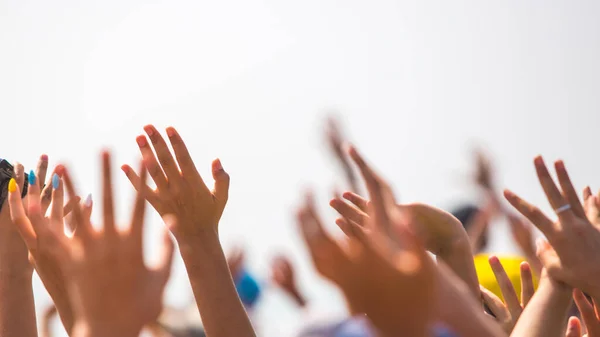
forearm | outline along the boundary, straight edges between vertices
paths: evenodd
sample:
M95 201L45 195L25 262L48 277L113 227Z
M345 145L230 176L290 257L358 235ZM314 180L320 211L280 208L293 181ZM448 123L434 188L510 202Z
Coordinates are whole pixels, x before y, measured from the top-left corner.
M457 333L460 337L477 337L481 336L498 337L506 337L506 334L498 324L484 314L481 304L470 295L471 291L444 263L438 263L438 295L437 316L439 321L443 323Z
M518 337L523 336L532 337L539 336L541 337L564 336L564 331L567 315L571 302L571 290L565 286L554 283L547 280L543 280L535 294L521 315L510 337Z
M448 249L440 252L436 257L437 259L445 263L448 268L453 271L455 275L463 281L475 298L479 298L480 294L479 284L475 266L474 263L472 251L469 243L466 239L457 241Z
M62 299L56 299L55 301L56 309L65 330L69 336L73 336L72 335L74 323L74 317L72 309L70 304L67 298Z
M208 232L195 240L180 245L180 249L188 274L196 301L207 335L212 337L247 336L255 336L251 323L239 298L229 271L225 256L219 241L217 232Z
M0 336L5 337L37 337L37 331L36 318L32 283L32 273L28 271L22 271L12 272L5 270L0 270Z

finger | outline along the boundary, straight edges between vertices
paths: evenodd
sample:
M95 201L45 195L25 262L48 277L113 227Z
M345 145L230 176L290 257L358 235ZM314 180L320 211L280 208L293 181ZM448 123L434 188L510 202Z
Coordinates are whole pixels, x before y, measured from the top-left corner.
M581 323L579 319L577 317L573 316L569 318L566 332L565 337L581 337L582 331Z
M556 279L560 280L564 279L565 273L564 269L558 256L556 252L550 244L545 240L541 238L537 238L536 243L537 249L536 254L539 260L542 264L550 276Z
M349 152L350 156L359 168L367 187L373 210L373 223L383 229L386 233L390 234L390 223L380 182L375 174L362 157L354 147L350 147Z
M584 202L591 196L592 196L592 191L590 187L591 186L586 186L583 190L582 194Z
M83 204L82 211L85 218L86 219L90 219L91 217L92 212L93 208L93 201L92 194L88 194Z
M582 204L574 187L565 166L563 160L555 161L555 169L557 173L558 180L564 195L567 201L571 206L572 212L577 216L581 218L585 218L585 213Z
M141 188L138 187L135 201L134 206L134 210L132 215L131 224L131 234L136 245L142 246L143 236L143 230L146 201ZM140 163L140 168L141 176L139 182L142 186L146 184L145 183L147 178L147 171L144 167L144 163Z
M593 333L594 328L598 325L596 316L592 302L591 304L580 289L574 289L573 294L573 298L580 312L582 317L585 324L588 328L588 332Z
M117 235L117 231L115 223L114 205L111 169L111 157L109 152L103 151L101 155L102 165L102 184L103 202L102 207L103 211L104 233L109 239L114 239Z
M162 168L165 173L169 184L178 183L180 179L181 175L176 163L164 139L158 131L153 125L146 125L144 128L153 145L155 151L159 162Z
M338 218L335 222L338 227L343 231L345 235L349 237L357 240L361 243L368 248L370 247L364 228L357 224L344 218Z
M24 184L25 180L25 176L24 169L23 165L17 162L14 166L14 177L18 186L21 191L22 194L25 189Z
M149 173L156 185L159 190L167 191L168 187L168 183L164 173L155 156L145 136L141 135L135 138L145 163L147 169Z
M497 320L501 321L505 321L510 317L510 313L502 301L497 296L487 289L480 285L481 294L484 302L489 308L495 316Z
M138 189L142 188L142 192L149 198L155 194L155 191L150 188L145 182L145 184L141 184L140 182L140 178L133 169L128 165L122 165L121 168L122 170L126 175L132 185L135 189L137 191L139 190ZM148 201L151 202L151 200Z
M55 183L57 184L60 178L56 173L57 167L55 167L51 174L49 181L47 182L45 186L42 190L41 195L42 213L44 213L45 214L51 203L52 199L52 195ZM40 184L45 180L40 180ZM54 177L56 174L56 178Z
M173 240L170 235L169 231L166 228L163 233L163 246L160 260L158 266L158 271L163 281L163 284L166 284L170 276L172 267L174 252L174 244ZM167 224L167 228L171 228L176 225L175 222L175 217L171 215L167 215L165 220L165 216L163 221Z
M76 229L74 234L82 239L84 243L89 243L94 231L89 220L84 217L81 207L73 207L72 216L73 222ZM73 183L71 179L69 171L65 167L61 167L59 173L60 176L62 172L64 186L65 186L69 197L73 199L77 197L77 194Z
M8 201L10 212L12 222L16 225L19 232L25 243L29 249L35 249L37 245L36 235L33 229L33 227L26 213L21 196L21 191L15 179L11 178L8 187Z
M29 203L33 202L37 205L35 206L40 208L39 211L41 214L41 204L40 189L38 184L38 180L33 170L31 170L27 176L28 192L28 201Z
M60 226L60 228L54 228L57 229L64 230L64 208L65 210L64 203L64 187L62 182L59 178L59 183L57 187L52 189L52 200L50 214L50 222L52 226Z
M221 210L224 209L228 199L228 194L230 182L230 178L229 174L225 172L219 159L215 159L212 164L212 173L215 183L213 193L214 196L220 206Z
M196 168L194 163L186 146L184 142L179 134L174 127L168 127L166 130L168 136L174 152L181 171L184 177L187 176L193 177L203 183L202 179Z
M532 271L530 265L526 262L522 262L520 266L521 284L521 301L523 308L527 305L533 296L535 291L534 289L533 276Z
M356 206L361 210L366 213L368 212L368 200L365 199L359 195L355 193L351 192L344 192L342 195L343 198L349 201Z
M548 170L541 156L535 157L534 163L537 175L540 183L550 204L557 214L561 220L561 222L570 223L574 215L571 208L557 213L556 210L569 204L557 187Z
M44 155L41 155L37 165L35 174L37 177L39 181L40 187L44 184L46 177L48 166L48 157L46 154L42 154Z
M350 205L343 201L339 199L333 198L335 199L330 200L330 206L336 210L340 215L362 226L366 225L369 216L357 208Z
M543 213L540 209L525 201L509 190L505 190L504 195L508 202L520 213L528 219L541 231L547 236L545 237L552 237L556 233L556 229L553 222L543 214Z
M600 210L598 207L596 200L596 196L589 196L584 202L586 217L588 221L594 224L597 223L597 222L600 217Z
M491 267L500 288L503 297L508 309L510 312L512 317L515 318L519 316L522 311L522 308L514 288L499 259L495 256L491 256L489 259L489 263Z

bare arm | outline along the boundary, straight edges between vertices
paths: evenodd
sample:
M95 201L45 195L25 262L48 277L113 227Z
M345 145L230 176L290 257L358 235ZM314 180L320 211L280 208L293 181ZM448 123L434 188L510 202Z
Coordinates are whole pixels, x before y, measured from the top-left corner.
M530 302L521 315L510 337L519 337L521 336L534 337L538 336L543 337L564 336L564 330L566 325L567 313L571 303L571 290L566 286L550 280L547 278L543 278L537 291Z
M5 202L0 213L0 320L0 337L37 337L37 328L32 283L33 268L29 265L27 249L17 230L16 226L10 218L9 204ZM16 164L15 168L17 180L12 179L9 185L9 190L17 190L17 184L22 185L24 180L23 166Z
M196 241L180 245L180 249L196 301L206 331L212 336L254 336L254 332L246 313L237 294L217 233L212 232L204 235Z

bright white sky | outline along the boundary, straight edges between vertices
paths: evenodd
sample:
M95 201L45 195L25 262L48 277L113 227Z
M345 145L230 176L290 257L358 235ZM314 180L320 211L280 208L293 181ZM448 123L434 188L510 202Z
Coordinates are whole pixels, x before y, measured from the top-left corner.
M531 158L541 152L549 160L564 158L579 189L588 184L600 188L598 151L600 54L600 3L596 1L478 1L360 1L308 0L300 2L259 0L171 1L106 0L101 2L1 0L0 7L0 108L2 112L1 157L32 167L41 152L71 164L80 183L80 191L99 195L98 151L106 146L115 150L116 163L137 163L138 152L134 139L148 122L163 128L172 124L182 133L201 171L209 178L210 161L218 156L232 178L230 201L220 228L226 248L243 241L252 271L265 277L272 254L285 250L299 265L302 284L318 310L340 314L343 309L338 297L310 271L293 222L293 209L307 185L317 189L325 214L334 219L325 202L334 185L344 182L323 146L321 132L325 109L341 110L348 133L384 175L390 179L403 200L429 202L444 208L477 197L462 179L469 166L469 146L481 141L494 154L502 183L548 209L533 172ZM258 320L264 336L283 336L300 316L280 293L268 290ZM179 260L168 293L168 303L181 306L191 295ZM118 171L122 220L127 219L131 188ZM157 240L159 218L150 216L149 240ZM41 309L49 300L36 279L36 299ZM513 247L497 240L494 248L508 253ZM507 237L502 226L496 228L500 238ZM157 245L148 243L150 256Z

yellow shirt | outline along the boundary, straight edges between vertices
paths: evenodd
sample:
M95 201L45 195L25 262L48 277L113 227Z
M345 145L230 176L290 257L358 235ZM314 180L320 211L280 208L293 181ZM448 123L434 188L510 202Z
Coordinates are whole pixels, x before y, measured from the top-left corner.
M490 254L479 254L474 257L474 262L478 278L481 285L492 292L497 296L504 301L500 288L488 261ZM520 301L521 293L520 264L525 261L523 258L516 256L499 256L497 255L511 282ZM538 280L534 275L534 286L537 290Z

